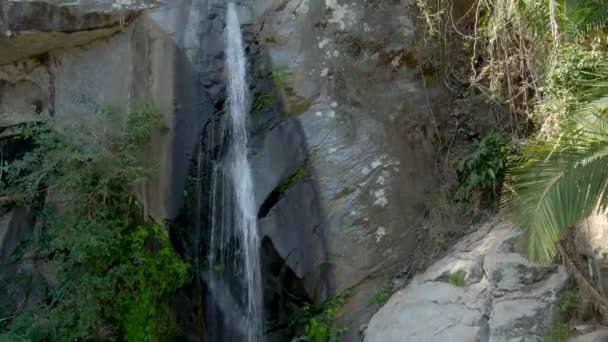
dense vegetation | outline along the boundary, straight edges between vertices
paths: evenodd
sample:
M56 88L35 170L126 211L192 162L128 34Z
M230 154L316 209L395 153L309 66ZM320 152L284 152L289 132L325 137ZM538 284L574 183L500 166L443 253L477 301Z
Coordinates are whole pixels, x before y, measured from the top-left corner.
M341 296L337 296L325 303L320 310L315 310L308 304L302 308L301 316L290 324L297 325L304 327L302 333L292 339L292 342L337 342L339 337L344 331L336 325L335 318L339 310L343 307L346 302L346 297L349 297L349 292Z
M126 122L111 114L99 114L95 123L56 127L54 120L49 117L41 123L22 126L18 138L34 147L22 157L3 167L5 182L2 187L4 194L34 208L37 220L35 233L25 245L18 249L15 259L21 264L33 264L37 282L47 282L37 301L0 321L0 341L62 341L87 340L166 341L175 331L168 305L172 293L186 281L190 267L172 249L167 233L161 224L149 219L133 194L153 174L154 166L147 162L144 153L152 133L166 130L160 115L146 105L142 110L130 113Z
M575 288L562 293L559 317L547 337L547 341L565 341L575 333L573 326L582 322L593 323L599 313L606 320L602 284L591 269L592 259L580 260L573 240L576 224L593 214L607 214L608 203L608 0L416 0L425 26L425 38L433 50L439 49L441 53L434 55L443 82L455 97L450 114L454 133L437 139L447 151L446 161L456 169L460 186L451 198L458 203L464 202L477 211L481 207L492 210L502 206L524 234L517 248L522 248L533 261L553 262L558 254L573 275ZM462 282L453 274L449 281L456 286ZM458 153L455 141L462 142L464 152Z
M606 122L608 111L608 61L607 40L608 4L603 0L471 0L469 11L460 11L451 0L431 1L419 0L418 4L427 26L427 34L446 51L439 63L444 65L446 84L465 98L460 102L475 102L481 98L493 108L497 127L475 143L470 154L462 156L457 166L462 184L458 193L460 199L468 199L474 193L482 193L487 198L502 198L510 210L514 222L526 231L526 249L531 259L548 262L556 255L559 241L565 229L596 211L605 211L608 204L608 127ZM452 63L449 52L460 51L464 63ZM454 12L463 14L455 18Z

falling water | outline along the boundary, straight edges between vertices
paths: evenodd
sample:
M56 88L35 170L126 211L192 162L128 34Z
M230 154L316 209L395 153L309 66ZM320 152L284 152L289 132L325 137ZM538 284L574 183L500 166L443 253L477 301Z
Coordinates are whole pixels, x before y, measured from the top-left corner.
M218 330L228 330L222 333L215 333L215 339L228 340L246 340L251 342L261 340L262 330L262 298L260 259L260 243L257 230L257 212L254 201L251 168L247 157L248 141L247 121L249 110L246 76L246 64L240 25L234 4L230 3L227 8L226 20L225 45L228 101L227 111L229 118L228 133L230 138L228 149L223 160L215 165L213 171L211 210L211 232L209 260L210 269L208 281L212 299L224 317Z

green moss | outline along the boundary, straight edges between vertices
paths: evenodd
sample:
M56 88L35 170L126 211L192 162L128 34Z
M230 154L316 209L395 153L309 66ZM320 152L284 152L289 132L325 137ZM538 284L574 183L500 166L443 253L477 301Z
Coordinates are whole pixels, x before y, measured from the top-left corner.
M355 191L355 189L347 186L345 186L340 192L336 194L335 199L337 200L345 197L351 194Z
M299 115L305 113L312 105L312 100L310 99L296 95L288 97L288 106L287 111L289 115Z
M256 98L253 103L253 115L258 114L271 105L275 102L275 100L273 96L269 94L261 94L256 97Z
M302 166L295 172L282 184L278 187L278 192L279 196L282 196L294 186L301 180L305 179L308 175L308 170L307 172L306 166Z
M286 66L278 66L273 69L272 74L273 82L275 86L278 90L283 90L285 87L287 79L288 73L288 67Z
M278 43L278 41L274 35L275 34L268 32L270 33L267 33L264 39L265 42L268 43Z

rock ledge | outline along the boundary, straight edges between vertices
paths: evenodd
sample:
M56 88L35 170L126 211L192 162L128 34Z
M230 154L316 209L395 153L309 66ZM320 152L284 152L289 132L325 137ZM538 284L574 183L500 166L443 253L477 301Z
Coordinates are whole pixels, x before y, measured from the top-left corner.
M509 223L496 221L487 224L457 244L452 252L418 276L405 288L394 294L386 305L375 314L370 322L365 338L366 342L418 341L543 341L554 319L558 300L558 293L565 287L568 277L564 266L533 264L516 251L516 239L519 234ZM466 273L463 284L458 284L451 275L460 272Z

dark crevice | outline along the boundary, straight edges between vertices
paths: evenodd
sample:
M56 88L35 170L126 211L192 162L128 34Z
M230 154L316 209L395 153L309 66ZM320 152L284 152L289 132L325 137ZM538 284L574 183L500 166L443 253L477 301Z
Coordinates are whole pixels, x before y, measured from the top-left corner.
M283 182L278 186L269 194L260 207L258 214L258 219L266 217L270 211L281 199L285 194L299 182L307 178L308 176L308 171L305 164L299 168Z

